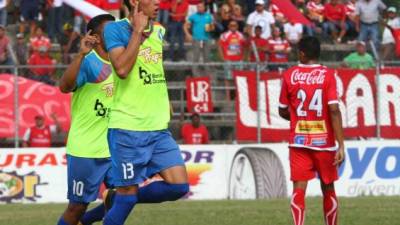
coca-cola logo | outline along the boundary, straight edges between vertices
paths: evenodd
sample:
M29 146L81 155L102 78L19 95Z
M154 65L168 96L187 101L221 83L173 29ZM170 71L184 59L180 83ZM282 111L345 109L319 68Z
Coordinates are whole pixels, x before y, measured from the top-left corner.
M316 84L321 84L324 82L326 73L328 71L325 69L315 69L310 72L303 72L299 70L301 69L296 69L292 72L291 77L291 84L294 85L298 83L301 84L313 85Z

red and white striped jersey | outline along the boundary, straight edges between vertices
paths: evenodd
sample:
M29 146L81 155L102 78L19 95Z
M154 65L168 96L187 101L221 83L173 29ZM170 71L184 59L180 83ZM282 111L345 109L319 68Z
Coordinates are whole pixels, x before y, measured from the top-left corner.
M267 45L269 50L272 51L283 51L291 48L290 45L289 41L286 39L281 38L275 39L271 37L272 38L267 39ZM269 57L268 61L271 62L279 63L284 62L288 62L289 53L279 52L271 52L270 54L269 52Z
M346 15L353 15L355 14L356 6L354 2L353 4L350 0L346 5Z
M324 10L324 5L320 3L318 4L312 1L309 1L306 6L306 8L310 11L314 13L322 14Z

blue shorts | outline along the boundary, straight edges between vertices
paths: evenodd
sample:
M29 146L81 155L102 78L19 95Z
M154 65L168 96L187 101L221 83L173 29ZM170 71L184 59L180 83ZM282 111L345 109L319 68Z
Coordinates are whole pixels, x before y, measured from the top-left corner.
M102 158L98 159L94 158L89 158L75 157L67 154L67 163L68 185L68 198L71 202L84 203L89 203L95 201L98 197L100 186L104 182L107 188L113 188L112 176L111 171L111 162L110 158Z
M184 163L179 147L168 130L156 131L133 131L118 129L108 129L108 140L112 163L112 167L114 178L115 186L118 187L137 185L143 182L149 177L159 172L174 166L184 165Z

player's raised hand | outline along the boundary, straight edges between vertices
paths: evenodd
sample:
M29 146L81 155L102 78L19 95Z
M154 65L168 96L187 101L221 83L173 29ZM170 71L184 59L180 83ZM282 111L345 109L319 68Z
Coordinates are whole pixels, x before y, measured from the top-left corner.
M80 43L80 53L84 54L84 55L88 54L99 41L98 40L94 35L91 35L91 31L90 29L82 39Z
M343 162L345 158L344 147L342 146L340 146L336 153L334 163L335 167L336 165L339 166L340 166L342 162Z
M146 25L147 27L149 21L149 17L142 12L144 11L139 11L139 0L138 0L134 10L133 18L131 20L132 23L134 28L134 32L142 33L146 28Z

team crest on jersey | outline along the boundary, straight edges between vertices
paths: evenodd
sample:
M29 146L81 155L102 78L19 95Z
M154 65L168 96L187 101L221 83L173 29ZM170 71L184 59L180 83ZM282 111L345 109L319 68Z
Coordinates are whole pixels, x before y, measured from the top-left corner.
M112 97L113 95L113 83L107 83L109 84L104 84L102 88L102 89L105 93L106 97Z
M139 57L143 57L145 61L145 63L152 63L157 64L162 58L162 53L157 53L153 51L151 47L148 47L140 50L138 55Z

